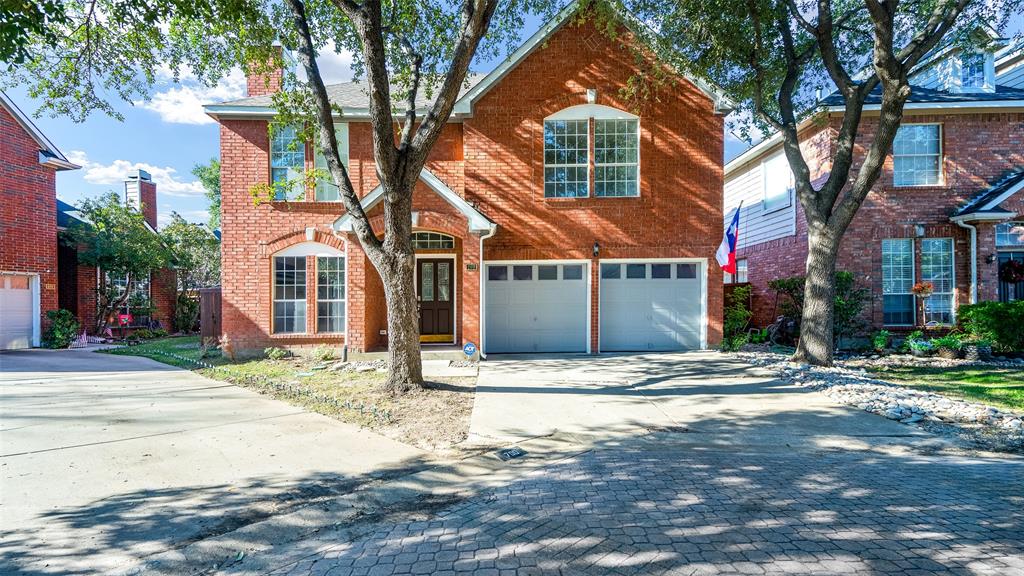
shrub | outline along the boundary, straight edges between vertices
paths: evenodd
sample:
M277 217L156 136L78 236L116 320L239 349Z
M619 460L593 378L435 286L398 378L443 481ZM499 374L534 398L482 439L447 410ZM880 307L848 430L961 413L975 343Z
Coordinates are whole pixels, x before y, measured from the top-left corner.
M147 328L141 328L133 331L132 336L139 339L151 339L154 337L151 330Z
M960 350L963 346L963 342L960 336L956 334L948 334L944 336L936 338L933 338L930 342L933 348L946 348L952 350Z
M839 343L843 337L853 336L862 331L866 325L861 315L870 297L870 291L865 288L857 287L854 274L847 271L837 271L835 277L835 293L833 327L834 345L838 348ZM783 317L788 321L793 322L799 327L802 318L802 314L805 280L803 276L771 280L768 284L780 297L780 309Z
M727 293L724 312L722 349L728 351L736 350L748 341L748 337L745 331L752 315L748 305L751 293L751 286L737 286Z
M335 351L333 347L326 345L318 345L314 350L313 354L315 359L323 361L327 361L332 360L336 357Z
M200 310L200 302L198 298L190 297L183 293L179 293L176 298L174 322L174 329L179 332L191 332L196 331L199 320Z
M883 329L875 333L872 337L872 344L875 350L883 350L888 347L891 339L891 333L887 330Z
M1004 351L1015 351L1024 350L1024 300L1018 300L1013 302L982 302L971 305L964 305L959 307L957 316L960 329L972 338L982 339L991 341L996 349Z
M287 350L277 347L269 347L264 350L264 354L268 359L275 360L280 360L288 357L290 354Z
M74 314L68 310L64 309L46 311L46 315L50 323L43 337L45 347L57 349L67 348L80 332L80 325Z

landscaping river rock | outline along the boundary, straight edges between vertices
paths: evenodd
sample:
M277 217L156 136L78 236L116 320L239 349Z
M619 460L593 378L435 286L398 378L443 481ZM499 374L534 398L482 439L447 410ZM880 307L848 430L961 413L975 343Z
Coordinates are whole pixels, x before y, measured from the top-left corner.
M1019 363L1013 361L988 363L947 360L883 357L871 359L837 361L835 366L826 368L790 362L786 355L764 352L735 352L735 356L757 366L776 371L781 378L800 386L823 392L835 401L908 424L917 425L937 431L950 432L985 448L1012 451L1024 451L1024 414L1004 410L978 403L968 402L933 393L902 387L871 377L863 367L868 364L877 365L926 365L935 367L946 366L977 365L1019 367Z

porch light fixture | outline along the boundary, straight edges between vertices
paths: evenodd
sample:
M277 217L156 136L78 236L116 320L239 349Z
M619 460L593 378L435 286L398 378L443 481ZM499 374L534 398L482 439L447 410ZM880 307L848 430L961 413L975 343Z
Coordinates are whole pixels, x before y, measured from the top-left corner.
M595 240L595 241L593 245L593 257L596 258L599 256L600 248L599 242Z

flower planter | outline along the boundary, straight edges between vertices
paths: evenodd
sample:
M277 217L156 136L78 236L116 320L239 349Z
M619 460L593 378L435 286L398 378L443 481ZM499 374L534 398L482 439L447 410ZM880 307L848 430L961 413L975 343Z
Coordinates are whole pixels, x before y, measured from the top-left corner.
M930 351L923 349L917 349L911 348L911 354L915 357L919 357L921 358L930 356Z
M960 351L956 349L947 347L937 347L937 355L942 358L947 359L958 359L960 356Z
M973 361L986 361L991 359L992 355L992 350L990 345L983 345L967 344L964 348L964 358Z

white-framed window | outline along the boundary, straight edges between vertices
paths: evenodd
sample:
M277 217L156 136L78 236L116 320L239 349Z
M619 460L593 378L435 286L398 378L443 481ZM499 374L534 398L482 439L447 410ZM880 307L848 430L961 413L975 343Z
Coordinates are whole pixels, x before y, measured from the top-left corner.
M423 250L454 249L455 245L454 238L449 235L436 232L422 231L424 232L414 232L412 235L412 248L418 250Z
M772 212L786 208L791 205L795 189L795 179L784 152L780 151L762 162L761 166L762 172L763 195L762 200L762 208L764 212Z
M121 314L132 314L132 326L145 326L149 324L150 320L149 314L151 305L151 280L148 274L135 280L132 293L121 308L116 313ZM123 296L128 284L127 276L115 276L106 271L104 275L108 287L112 289L112 296L116 298Z
M985 73L986 55L981 52L965 52L961 54L960 80L961 79L961 88L983 88L985 85Z
M882 283L883 305L883 324L898 326L904 325L909 326L915 324L915 298L911 290L914 284L914 239L906 238L904 239L887 239L882 241Z
M317 332L324 333L339 333L344 332L346 305L345 280L346 268L345 257L335 256L317 256Z
M589 181L589 120L581 120L545 120L544 125L544 153L545 197L588 197Z
M604 197L639 196L639 121L632 119L595 119L595 136L594 152L595 162L595 196Z
M748 260L745 258L736 260L736 275L726 272L724 274L724 280L726 284L741 283L745 283L749 281L748 276Z
M924 323L929 324L935 324L950 325L954 323L954 295L955 289L953 255L953 240L949 238L930 238L922 240L921 249L921 280L933 284L933 293L925 299Z
M900 126L893 144L894 186L919 186L940 185L942 180L941 167L942 154L941 135L941 124L912 124Z
M1020 247L1024 246L1024 222L1007 222L997 224L996 229L996 247Z
M275 256L274 262L273 332L281 334L306 332L306 256Z
M293 126L273 126L270 146L270 156L271 184L283 184L301 179L301 174L304 169L305 153L305 145L298 137L298 130ZM277 186L275 190L275 201L287 200L287 187Z
M314 168L325 173L317 181L315 189L315 200L334 202L341 200L340 189L333 181L329 173L325 156L319 152L319 146L317 143L314 147ZM349 154L348 127L347 123L335 123L334 127L338 148L339 155L343 165L347 168L349 167Z

